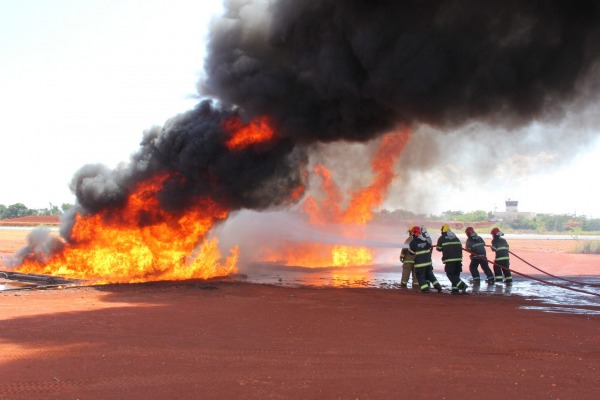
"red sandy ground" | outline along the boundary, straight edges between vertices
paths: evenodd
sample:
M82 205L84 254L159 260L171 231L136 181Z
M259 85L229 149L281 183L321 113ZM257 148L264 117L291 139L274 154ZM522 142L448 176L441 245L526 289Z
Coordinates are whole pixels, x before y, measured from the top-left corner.
M600 392L600 316L546 313L518 308L531 303L519 297L431 294L419 294L412 290L288 288L222 281L210 282L160 283L10 292L0 292L0 399L429 399L597 399ZM575 241L512 241L510 248L534 264L543 265L556 274L597 275L600 257L569 254ZM18 244L0 236L0 253L8 254Z
M23 217L0 220L0 226L15 226L30 227L28 226L36 227L40 225L54 226L58 226L60 222L58 216L27 216Z

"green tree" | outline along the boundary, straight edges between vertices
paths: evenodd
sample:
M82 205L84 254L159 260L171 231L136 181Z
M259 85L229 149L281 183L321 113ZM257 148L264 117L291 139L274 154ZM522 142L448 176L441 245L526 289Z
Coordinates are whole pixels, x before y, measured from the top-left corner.
M569 223L572 219L572 217L565 214L561 215L543 214L538 214L534 219L538 226L542 228L547 231L563 232L569 230L570 230Z
M598 219L592 219L588 220L584 219L582 223L582 230L585 231L600 231L600 219L596 218Z
M476 210L471 212L465 213L462 217L461 221L464 222L474 222L487 221L488 219L488 213L482 210Z
M60 210L58 206L51 204L53 203L49 203L49 207L48 208L40 209L36 210L36 215L51 216L57 216L62 214L61 208Z
M442 212L440 219L454 221L462 221L462 220L464 213L463 211L455 211L450 210Z
M512 229L523 230L536 230L537 228L535 221L521 216L517 216L519 217L512 218L504 222L506 223L502 224Z
M35 215L35 210L31 210L21 203L16 203L7 207L3 215L3 219L17 218L31 215Z

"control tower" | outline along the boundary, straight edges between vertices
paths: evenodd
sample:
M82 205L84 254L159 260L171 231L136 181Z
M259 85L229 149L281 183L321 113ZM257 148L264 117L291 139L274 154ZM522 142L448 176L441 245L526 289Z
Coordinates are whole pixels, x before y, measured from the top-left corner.
M511 201L510 199L505 201L506 211L508 213L517 213L518 211L518 201L512 200Z

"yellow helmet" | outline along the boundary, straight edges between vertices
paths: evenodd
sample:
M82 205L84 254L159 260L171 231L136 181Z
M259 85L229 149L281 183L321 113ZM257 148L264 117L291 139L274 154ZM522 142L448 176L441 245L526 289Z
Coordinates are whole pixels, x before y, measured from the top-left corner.
M450 226L448 224L444 224L441 228L441 232L443 233L448 231L450 230Z
M414 225L413 227L412 225L408 228L407 233L412 234L412 229L413 231Z

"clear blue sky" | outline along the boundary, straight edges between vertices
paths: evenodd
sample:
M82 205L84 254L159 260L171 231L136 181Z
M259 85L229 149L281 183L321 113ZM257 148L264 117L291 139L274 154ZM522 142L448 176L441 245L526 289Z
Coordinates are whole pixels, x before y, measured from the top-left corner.
M0 100L2 121L0 163L0 204L24 203L30 209L75 202L68 186L73 174L85 164L100 163L113 167L128 160L131 153L136 151L144 130L190 108L195 104L196 84L202 71L206 33L211 16L220 11L220 1L165 0L0 0ZM600 191L597 174L600 145L597 141L578 154L562 154L559 147L551 154L541 152L510 160L509 178L496 185L469 180L469 168L460 169L461 154L452 154L448 161L457 167L463 183L450 186L432 178L435 198L434 207L414 210L420 212L440 212L445 210L504 209L504 201L509 197L520 201L520 211L588 214L600 218ZM556 157L569 158L557 168L548 168ZM394 200L387 204L406 208L410 205ZM526 173L519 175L519 163L533 167L523 169Z

